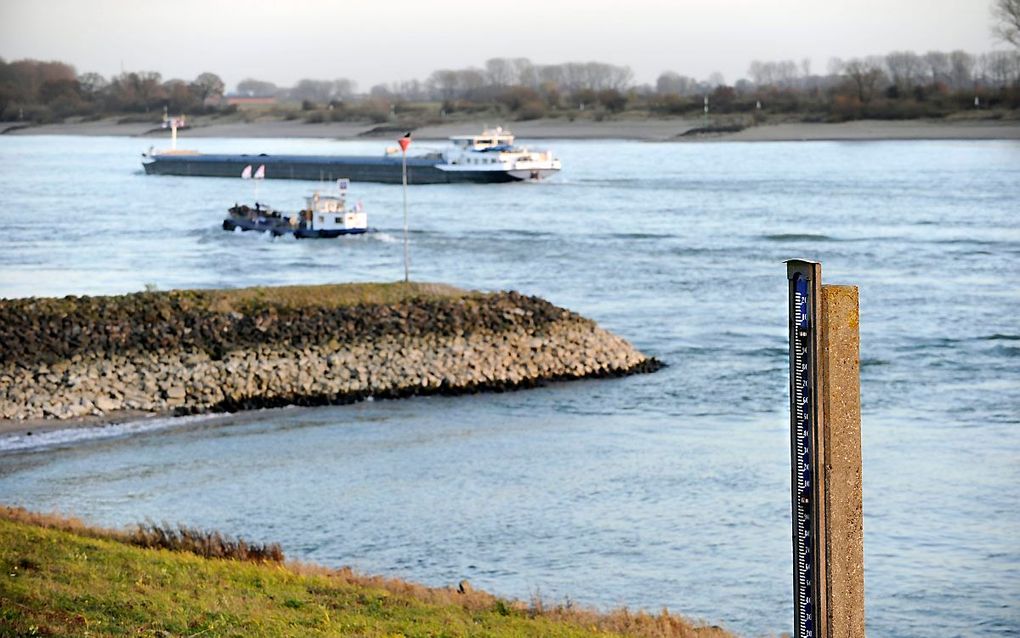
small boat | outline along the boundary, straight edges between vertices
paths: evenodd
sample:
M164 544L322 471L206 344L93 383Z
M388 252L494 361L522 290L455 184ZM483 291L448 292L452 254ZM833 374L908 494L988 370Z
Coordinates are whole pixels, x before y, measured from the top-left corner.
M252 206L235 204L228 211L228 216L222 221L222 229L229 231L250 231L267 232L274 236L292 235L298 238L333 238L344 235L362 234L368 232L367 216L359 203L349 209L346 204L345 190L341 189L341 196L325 196L316 192L306 198L306 205L304 209L293 213L282 212L257 202Z

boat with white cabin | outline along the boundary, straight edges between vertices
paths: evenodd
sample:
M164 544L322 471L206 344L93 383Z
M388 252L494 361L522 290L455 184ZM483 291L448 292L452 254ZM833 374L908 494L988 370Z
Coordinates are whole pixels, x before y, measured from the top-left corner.
M455 136L450 138L452 147L442 152L444 162L436 165L437 169L451 173L466 173L487 172L506 175L514 180L538 180L556 173L561 169L561 162L549 151L534 151L515 145L515 136L500 126L495 129L486 129L478 135Z
M360 201L351 207L347 207L345 180L341 180L339 196L323 195L316 191L305 198L306 206L298 212L286 213L257 202L252 206L235 204L228 211L228 216L222 221L222 228L227 231L254 231L268 233L274 236L291 235L297 238L332 238L369 232L367 216Z

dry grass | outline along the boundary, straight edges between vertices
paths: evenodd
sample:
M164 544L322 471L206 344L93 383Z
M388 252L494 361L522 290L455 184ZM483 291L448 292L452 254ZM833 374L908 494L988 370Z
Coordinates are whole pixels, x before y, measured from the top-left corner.
M278 543L258 544L251 544L240 538L225 537L219 532L201 530L180 525L173 527L165 523L158 525L150 522L139 526L128 533L128 542L143 547L189 552L208 558L213 558L259 562L282 562L284 558L282 549Z
M53 514L39 514L18 507L2 506L0 510L0 519L29 524L39 527L69 532L81 536L120 542L147 548L163 549L192 553L203 557L256 562L273 562L280 563L285 559L280 544L273 543L265 544L249 543L243 539L227 537L218 532L201 530L181 525L173 526L166 524L145 523L127 530L118 530L87 525L79 519Z
M391 283L361 283L260 287L195 291L207 298L209 309L218 312L242 311L255 304L268 304L288 308L327 307L331 308L364 304L395 304L418 298L454 298L478 294L440 283L396 282Z
M733 634L716 625L709 625L671 614L666 609L657 614L623 608L607 612L579 607L571 603L551 605L534 596L529 603L503 599L486 592L470 588L434 588L398 579L363 575L349 568L334 569L292 561L287 563L287 567L299 575L324 576L357 586L384 590L396 596L409 597L434 605L457 605L472 613L496 609L508 614L518 614L533 618L541 618L603 632L643 638L733 638Z

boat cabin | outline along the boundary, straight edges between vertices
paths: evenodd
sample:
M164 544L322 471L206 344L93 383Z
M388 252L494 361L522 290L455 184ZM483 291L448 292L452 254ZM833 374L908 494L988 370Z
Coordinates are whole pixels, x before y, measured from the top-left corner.
M367 228L367 215L361 208L360 203L348 211L344 196L324 196L316 193L306 198L306 206L303 214L308 228L316 230L333 230Z
M502 126L495 129L486 129L480 135L460 136L455 136L450 138L451 142L456 148L467 151L483 151L491 149L496 149L503 150L513 148L514 137L511 133L503 131Z

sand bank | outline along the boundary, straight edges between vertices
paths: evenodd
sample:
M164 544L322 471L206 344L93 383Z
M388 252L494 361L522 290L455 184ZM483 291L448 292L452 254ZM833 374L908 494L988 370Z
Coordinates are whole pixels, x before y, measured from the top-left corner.
M713 138L722 141L832 141L871 140L949 140L1020 139L1020 121L1005 121L997 120L956 122L950 121L925 121L917 120L895 121L867 120L839 123L788 123L758 126ZM710 136L692 136L685 139L714 139Z
M648 141L803 141L841 140L1020 139L1020 121L993 120L951 121L928 120L884 121L873 120L838 123L785 123L754 126L735 133L683 136L688 132L703 125L700 120L678 119L620 119L597 122L590 120L541 119L529 121L506 123L520 139L622 139ZM254 122L199 120L195 127L181 132L182 139L199 138L321 138L347 140L358 139L390 139L401 135L395 126L344 122L310 124L298 121L268 120ZM9 135L148 136L154 140L169 137L165 131L155 130L152 123L118 123L114 118L100 121L43 125L18 128L14 125L0 126ZM414 130L414 137L425 140L438 139L479 131L486 125L494 126L505 123L478 120L426 126Z

